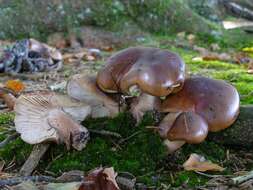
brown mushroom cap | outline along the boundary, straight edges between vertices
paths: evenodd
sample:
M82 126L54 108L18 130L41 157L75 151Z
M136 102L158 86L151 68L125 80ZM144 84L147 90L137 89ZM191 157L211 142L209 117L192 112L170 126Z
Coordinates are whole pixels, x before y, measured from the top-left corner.
M171 141L182 141L193 144L202 142L206 137L208 133L208 126L205 120L200 116L192 112L182 112L184 113L179 113L175 115L173 113L172 115L168 114L164 119L159 126L159 131L161 136Z
M74 109L75 103L72 104L71 101L66 101L62 102L62 100L67 98L58 97L54 93L46 92L39 93L34 93L20 96L15 103L14 110L16 114L15 117L15 125L17 132L21 133L21 138L26 142L30 144L36 144L44 142L50 142L65 143L68 149L72 145L75 149L80 150L84 148L88 140L89 134L87 129L83 127L73 120L69 114L70 112L75 117L79 115L73 112L80 112L80 107L76 110ZM87 111L86 116L90 113L90 107L86 105L82 108ZM64 111L68 108L71 108L71 110L67 112ZM85 114L85 113L81 108L81 113Z
M128 93L130 88L136 84L142 92L155 96L166 96L172 92L176 88L181 87L185 77L185 65L183 61L177 54L164 50L156 48L137 47L133 47L121 51L109 58L104 68L98 73L97 78L97 84L103 91L111 93L116 92Z
M239 113L239 105L240 101L238 92L233 86L229 84L224 81L211 79L203 77L192 78L186 79L182 90L175 94L170 95L164 101L161 106L161 112L184 112L191 111L201 116L208 124L210 131L218 131L226 128L230 126L236 119Z

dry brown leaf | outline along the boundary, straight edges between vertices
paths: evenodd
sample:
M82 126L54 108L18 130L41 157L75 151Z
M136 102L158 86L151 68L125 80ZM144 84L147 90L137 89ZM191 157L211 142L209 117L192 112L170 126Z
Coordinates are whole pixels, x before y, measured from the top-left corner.
M111 46L105 46L101 47L101 49L108 52L112 52L113 51L113 47Z
M194 154L191 154L189 158L183 165L184 169L188 171L190 171L190 170L203 172L208 171L222 171L225 169L217 164L213 163L210 161L206 160L203 156L193 153Z
M95 57L91 55L88 55L84 58L89 61L94 61L95 59Z
M87 177L85 177L85 181L81 187L80 190L84 190L88 189L93 190L119 190L119 188L115 179L117 175L112 167L108 168L104 168L100 167L101 168L96 168L88 173Z

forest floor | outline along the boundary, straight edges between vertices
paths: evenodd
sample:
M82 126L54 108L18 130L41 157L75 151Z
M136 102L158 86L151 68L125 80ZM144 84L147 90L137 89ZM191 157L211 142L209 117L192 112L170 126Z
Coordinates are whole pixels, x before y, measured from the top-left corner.
M83 122L83 125L89 129L104 129L121 134L122 139L92 135L90 140L86 148L80 152L72 150L68 151L63 145L56 146L52 146L40 162L36 170L33 174L58 176L67 171L74 170L81 170L86 172L96 167L103 166L113 166L117 172L130 172L136 177L137 181L146 185L152 189L215 189L218 187L221 189L250 189L252 184L249 183L239 187L230 187L228 181L228 177L232 176L236 176L245 172L253 169L253 150L245 149L241 147L227 147L207 140L203 143L196 145L186 145L172 156L167 155L160 138L149 129L144 127L154 125L154 121L151 115L147 114L139 125L135 128L133 121L128 113L124 113L112 119L105 118L97 119L89 119ZM234 85L240 93L241 100L241 104L253 104L253 74L249 73L249 65L245 63L235 63L234 58L227 60L213 59L209 60L205 59L198 48L203 48L206 54L209 52L226 53L235 57L245 48L253 45L252 35L246 34L241 35L239 30L217 40L207 36L189 36L182 33L174 36L165 36L157 35L151 36L146 34L138 38L133 45L158 47L178 53L184 60L187 66L187 72L189 75L200 75L217 79L223 79ZM29 91L51 89L58 84L63 84L73 75L77 73L88 72L92 72L96 73L98 69L102 67L106 59L115 52L128 46L123 44L121 47L113 48L105 48L102 43L100 50L101 56L93 58L72 59L71 54L68 48L62 51L65 56L64 68L58 72L42 73L11 76L1 74L1 82L18 78L24 83L26 87L25 91ZM0 168L4 168L0 172L10 173L15 175L28 157L32 149L32 145L24 143L21 139L17 139L4 147L0 149ZM211 172L204 174L191 171L184 171L182 165L187 159L191 153L197 153L218 164L226 169L222 172ZM13 126L14 113L3 108L0 115L0 131L4 131L6 127ZM72 54L76 54L82 52L87 52L87 49L82 48ZM0 135L0 140L5 139L6 135Z

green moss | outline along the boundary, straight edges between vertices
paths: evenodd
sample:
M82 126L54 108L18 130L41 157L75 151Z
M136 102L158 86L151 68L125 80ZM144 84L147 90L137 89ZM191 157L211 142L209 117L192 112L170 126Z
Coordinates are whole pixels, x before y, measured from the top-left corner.
M201 177L197 174L191 171L183 171L179 172L176 176L176 180L174 184L172 185L175 186L179 186L183 184L185 184L190 187L196 187L202 185L206 182L208 181L208 179L204 177L201 176Z
M75 151L66 151L63 146L61 148L57 147L53 147L49 153L46 160L42 163L41 168L47 167L46 164L50 162L50 166L47 169L57 174L66 171L76 169L87 171L99 166L113 166L116 171L128 171L138 176L142 176L152 171L156 171L157 164L165 155L165 148L162 146L161 139L149 129L146 129L145 126L154 124L151 116L146 116L142 123L137 127L134 126L133 121L129 114L120 114L119 116L113 119L92 119L85 121L84 125L88 128L97 129L103 129L113 131L121 134L123 138L127 138L134 134L134 136L123 143L119 143L116 138L108 138L92 135L90 141L85 149L81 152ZM140 177L139 180L144 181L150 184L154 183L145 177ZM60 158L55 160L50 159L56 157L60 154L63 154Z
M0 125L4 125L12 123L12 122L14 118L14 114L10 113L2 113L0 119ZM1 128L0 130L1 132Z
M203 47L208 47L211 43L215 43L220 44L218 45L224 49L229 49L233 48L239 50L240 50L244 47L252 46L253 44L252 35L247 33L244 31L240 29L236 29L232 30L226 30L222 32L223 33L219 35L215 35L204 33L199 33L198 36L198 44Z

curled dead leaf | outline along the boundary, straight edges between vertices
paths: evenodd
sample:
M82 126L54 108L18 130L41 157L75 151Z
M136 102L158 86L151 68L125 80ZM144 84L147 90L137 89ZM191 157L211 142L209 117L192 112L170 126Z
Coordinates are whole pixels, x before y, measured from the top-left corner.
M85 177L85 181L82 185L80 189L81 190L119 190L118 183L117 185L116 178L117 174L112 167L108 168L104 168L100 167L101 168L96 168L88 173L87 177Z
M222 171L225 169L217 164L213 163L212 162L207 160L202 156L195 153L192 153L189 158L183 165L184 169L188 171L190 171L190 170L203 172L208 171Z

